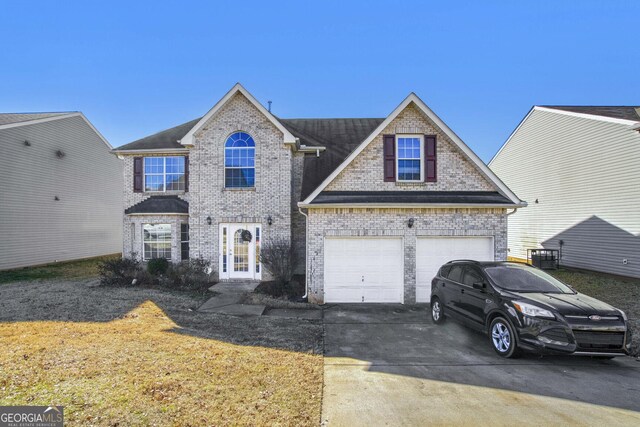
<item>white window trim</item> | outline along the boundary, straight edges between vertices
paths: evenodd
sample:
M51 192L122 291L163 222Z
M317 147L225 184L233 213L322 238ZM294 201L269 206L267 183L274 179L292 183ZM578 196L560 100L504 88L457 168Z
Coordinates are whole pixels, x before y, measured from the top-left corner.
M143 157L143 192L148 193L183 193L187 190L184 189L180 190L167 190L166 187L167 180L166 165L166 158L179 158L181 157L185 159L185 168L186 166L186 156L150 156L148 157ZM146 161L150 158L163 158L163 173L146 173ZM163 185L162 190L146 190L146 175L160 176L164 177L163 178ZM186 175L186 169L184 173L183 171L183 176ZM176 175L172 173L168 175Z
M405 183L411 183L424 182L424 169L425 163L424 140L424 135L416 134L396 134L395 153L395 160L396 178L396 182ZM399 150L399 145L398 140L401 138L416 138L420 140L419 148L420 150L420 180L401 180L399 177L399 161L400 159L398 154Z
M223 161L223 171L224 175L223 177L225 190L249 190L256 188L257 175L256 177L256 146L252 147L226 147L226 142L230 136L236 133L241 132L245 133L253 139L252 135L245 131L235 131L229 135L225 141ZM231 187L227 186L226 175L226 169L254 169L254 185L245 187ZM234 166L226 167L226 153L227 149L235 150L246 149L249 148L254 148L254 166L242 166L232 167ZM254 143L255 145L255 138Z
M148 261L154 258L145 258L145 249L144 226L147 225L169 225L171 232L170 237L171 247L169 257L167 260L170 261L173 259L173 238L174 228L173 224L169 223L142 223L141 226L141 252L143 261Z

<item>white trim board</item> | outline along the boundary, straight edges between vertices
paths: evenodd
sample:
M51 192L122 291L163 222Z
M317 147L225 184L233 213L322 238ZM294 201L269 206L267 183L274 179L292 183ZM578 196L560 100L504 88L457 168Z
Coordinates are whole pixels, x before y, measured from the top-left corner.
M240 83L236 83L230 91L211 108L189 132L183 137L178 142L186 146L194 145L194 134L205 125L207 121L217 113L235 94L239 92L246 98L268 119L284 134L284 144L296 144L296 139L277 119L244 88Z
M55 116L32 120L30 120L14 123L0 125L0 130L23 126L32 125L57 120L68 118L77 117L81 117L85 122L108 147L111 151L113 149L112 145L105 138L85 116L80 112L73 112L69 113L64 113Z
M484 176L498 188L501 193L515 204L521 206L526 206L526 202L521 201L488 167L418 96L412 92L401 103L332 173L303 201L299 203L299 206L304 206L310 204L315 197L325 188L376 138L400 113L406 109L409 104L413 103L443 131L452 141L480 171Z

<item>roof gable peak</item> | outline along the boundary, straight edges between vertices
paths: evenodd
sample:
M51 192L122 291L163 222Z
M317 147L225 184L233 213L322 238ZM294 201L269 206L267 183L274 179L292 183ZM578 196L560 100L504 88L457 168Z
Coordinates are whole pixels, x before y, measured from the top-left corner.
M296 144L296 139L278 120L274 115L270 112L247 91L240 83L236 83L198 122L186 135L179 140L180 144L188 146L194 145L194 136L197 131L205 125L207 121L217 113L232 97L238 93L240 93L252 104L284 134L284 144Z

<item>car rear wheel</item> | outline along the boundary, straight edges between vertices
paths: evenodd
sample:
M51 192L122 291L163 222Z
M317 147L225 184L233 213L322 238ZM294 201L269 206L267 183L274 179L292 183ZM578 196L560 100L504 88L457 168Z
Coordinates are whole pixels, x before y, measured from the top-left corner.
M433 297L431 303L431 315L432 319L435 324L439 324L443 323L445 319L444 315L444 311L442 305L440 301L437 297Z
M501 356L507 358L519 357L520 352L517 346L515 333L508 321L502 317L496 317L491 323L489 333L490 341L494 350Z

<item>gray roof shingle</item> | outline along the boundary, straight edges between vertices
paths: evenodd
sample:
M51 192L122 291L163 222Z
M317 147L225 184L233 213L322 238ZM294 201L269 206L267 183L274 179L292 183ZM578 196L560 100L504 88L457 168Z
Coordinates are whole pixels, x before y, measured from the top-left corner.
M305 200L359 145L385 120L382 118L348 118L344 119L279 119L282 124L295 136L300 139L302 145L326 147L326 151L319 156L304 156L303 179L301 194L301 200Z
M186 148L178 142L186 134L196 125L201 118L197 118L188 122L137 140L114 149L117 151L138 150L151 149Z
M540 107L585 114L586 114L636 121L640 121L640 106L564 106L544 105Z
M476 204L490 205L513 204L509 199L497 192L485 191L361 191L321 191L311 204L327 204L350 203L354 204L369 203L377 203L384 204L388 203L407 204Z
M188 202L174 195L170 195L168 196L153 196L138 203L125 210L125 214L157 214L161 213L182 214L189 214L189 206Z
M47 113L0 113L0 126L10 124L20 123L52 117L64 115L74 113L72 112L49 112Z

